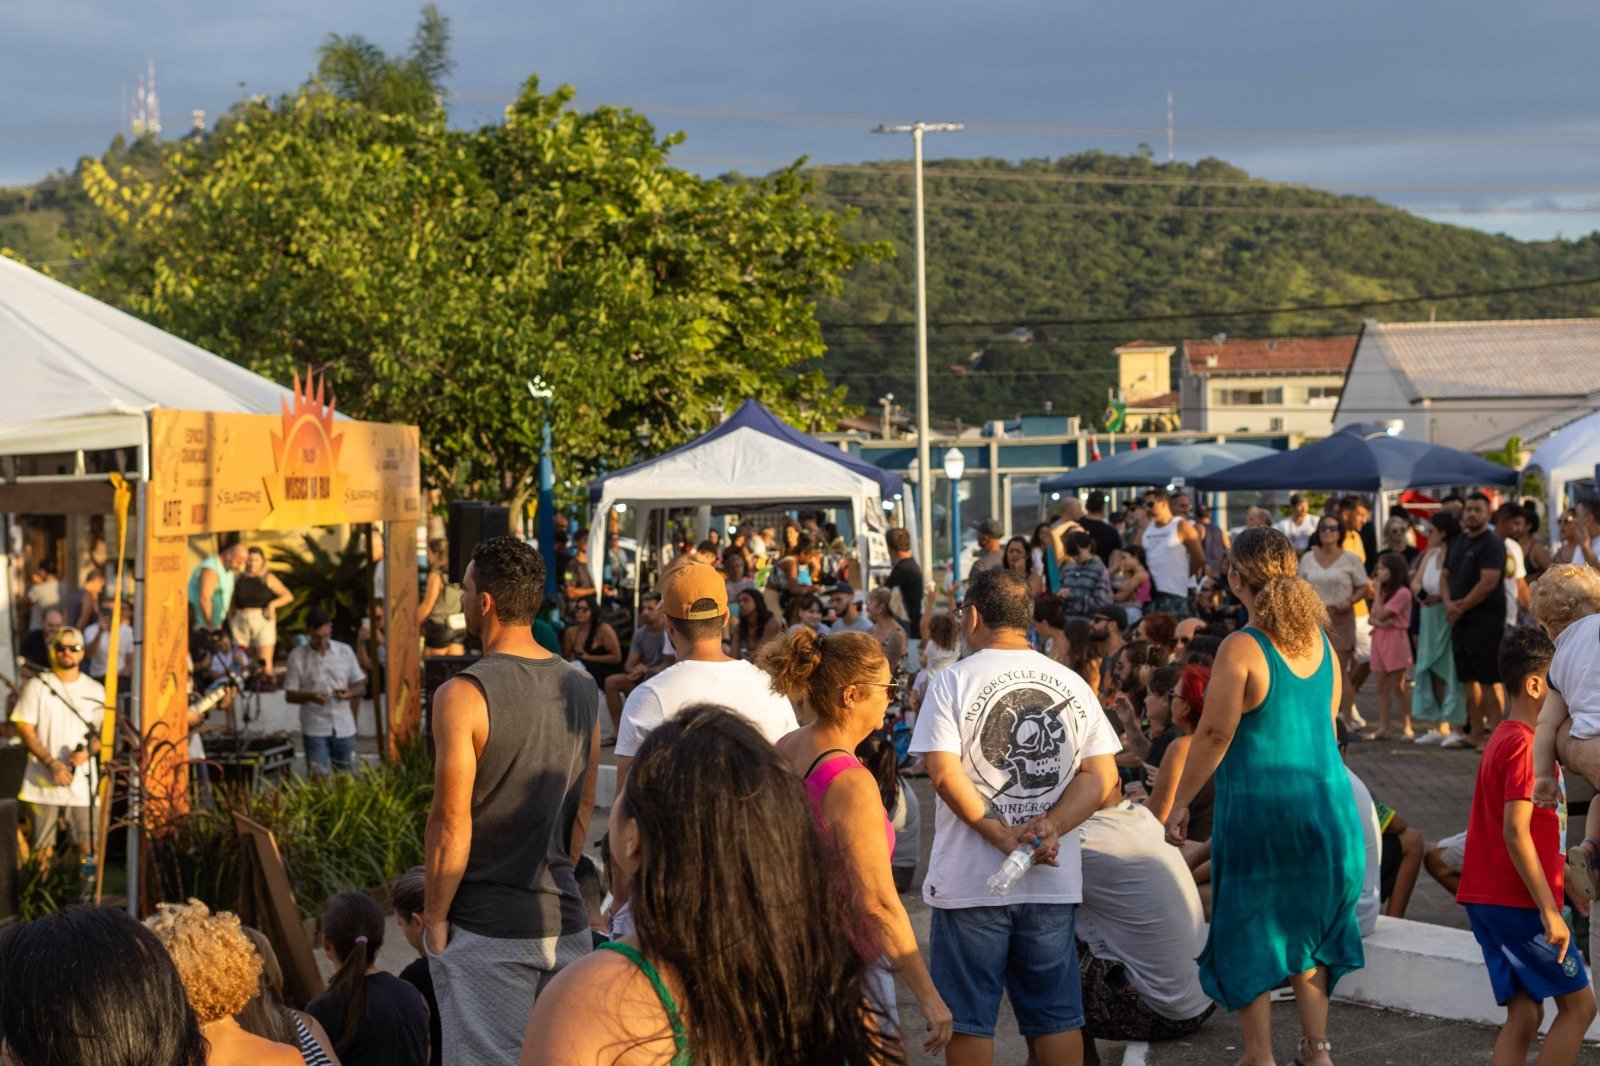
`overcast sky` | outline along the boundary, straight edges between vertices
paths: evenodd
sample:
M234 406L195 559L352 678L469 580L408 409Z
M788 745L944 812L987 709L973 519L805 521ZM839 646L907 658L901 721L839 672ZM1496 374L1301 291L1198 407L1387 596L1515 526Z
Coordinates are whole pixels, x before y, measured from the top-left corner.
M765 171L804 154L822 163L903 157L910 145L867 132L878 121L962 120L970 130L929 139L929 156L1051 157L1092 148L1127 153L1143 140L1165 159L1166 92L1175 93L1177 158L1218 156L1263 177L1369 194L1409 208L1491 207L1495 213L1430 213L1431 217L1522 237L1576 236L1600 227L1599 7L1590 0L1345 0L1337 4L1144 1L1123 3L913 0L811 0L800 4L691 0L668 4L591 0L578 4L517 0L445 1L455 40L452 118L465 126L492 122L526 76L575 85L581 102L631 105L652 116L663 131L684 130L683 164L701 172ZM105 147L148 55L156 59L163 120L169 135L186 130L192 108L218 114L244 91L276 94L306 78L318 43L328 32L361 33L394 52L407 46L420 4L399 0L246 4L168 0L4 0L0 19L0 185L26 183Z

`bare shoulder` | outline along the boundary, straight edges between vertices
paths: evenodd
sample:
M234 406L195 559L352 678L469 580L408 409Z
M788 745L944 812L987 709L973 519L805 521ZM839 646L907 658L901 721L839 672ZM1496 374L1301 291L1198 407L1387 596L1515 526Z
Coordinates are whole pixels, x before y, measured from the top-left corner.
M303 1066L304 1060L298 1047L272 1041L240 1030L230 1042L234 1054L230 1057L239 1062L248 1062L262 1066Z
M1228 668L1247 670L1266 667L1266 660L1259 643L1251 634L1238 630L1224 638L1219 647L1213 670Z
M638 966L619 952L599 949L563 969L539 996L526 1027L522 1059L523 1063L624 1066L637 1062L660 1062L671 1056L672 1039L663 1008L650 982Z

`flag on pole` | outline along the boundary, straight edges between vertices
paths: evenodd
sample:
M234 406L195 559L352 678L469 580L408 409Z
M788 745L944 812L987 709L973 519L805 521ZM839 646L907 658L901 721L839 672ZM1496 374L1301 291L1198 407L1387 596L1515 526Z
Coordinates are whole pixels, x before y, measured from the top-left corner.
M1100 461L1102 457L1097 442L1096 436L1091 433L1088 440L1088 454L1091 462L1095 462Z
M1126 403L1119 398L1112 398L1103 414L1103 428L1111 433L1119 432L1124 428L1126 420Z
M1139 450L1139 441L1135 438L1130 438L1130 450Z

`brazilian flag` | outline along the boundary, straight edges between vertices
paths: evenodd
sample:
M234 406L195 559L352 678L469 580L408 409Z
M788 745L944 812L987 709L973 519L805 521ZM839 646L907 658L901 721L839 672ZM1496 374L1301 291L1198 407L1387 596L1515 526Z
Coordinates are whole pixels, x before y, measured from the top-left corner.
M1119 399L1110 402L1103 413L1103 428L1108 432L1114 433L1123 431L1126 421L1126 403Z

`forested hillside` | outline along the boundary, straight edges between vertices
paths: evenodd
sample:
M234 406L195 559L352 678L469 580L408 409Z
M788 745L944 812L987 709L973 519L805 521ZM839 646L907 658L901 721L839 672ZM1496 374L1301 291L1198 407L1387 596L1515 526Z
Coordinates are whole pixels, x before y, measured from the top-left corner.
M1115 374L1111 349L1128 340L1354 331L1367 315L1393 320L1573 316L1600 314L1600 285L1339 311L1253 316L1220 313L1186 320L1056 325L1051 320L1106 319L1328 304L1528 285L1600 275L1600 238L1531 243L1422 219L1374 200L1262 182L1220 161L1161 165L1145 157L1087 153L1052 161L949 160L927 164L926 174L931 393L935 415L969 422L1040 411L1049 399L1058 413L1097 413ZM847 230L855 238L891 241L899 252L892 260L858 264L840 295L822 302L829 376L849 385L852 400L872 411L885 391L909 403L914 381L913 284L911 188L909 164L814 167L817 200L858 212ZM902 328L863 328L867 323L898 323ZM985 322L982 326L941 326L941 322ZM1023 335L1013 328L1044 320Z
M1374 200L1261 181L1218 160L1162 165L1147 157L1090 152L1053 161L947 160L928 163L926 185L932 398L935 417L973 422L1042 410L1048 400L1058 413L1098 414L1114 374L1112 347L1134 338L1173 341L1222 333L1237 337L1354 331L1368 315L1390 319L1586 316L1600 313L1600 285L1256 317L1227 311L1368 301L1545 284L1600 276L1600 237L1531 243L1422 219ZM875 414L886 391L908 405L914 389L912 213L909 164L809 167L816 202L854 214L845 231L853 239L891 242L898 254L883 261L864 260L850 273L841 295L823 297L818 312L829 347L823 365L830 379L848 386L852 401ZM28 189L0 190L0 245L71 279L84 231L97 218L75 175L62 173ZM119 143L108 158L141 165L157 157L149 142ZM1163 322L1145 316L1211 314Z

